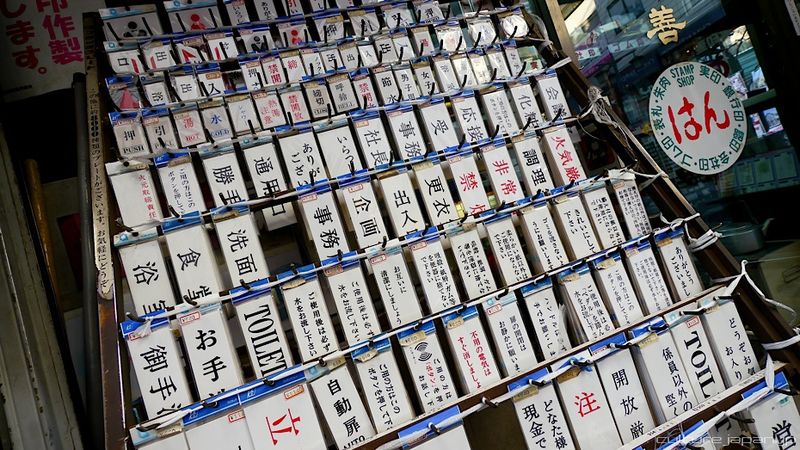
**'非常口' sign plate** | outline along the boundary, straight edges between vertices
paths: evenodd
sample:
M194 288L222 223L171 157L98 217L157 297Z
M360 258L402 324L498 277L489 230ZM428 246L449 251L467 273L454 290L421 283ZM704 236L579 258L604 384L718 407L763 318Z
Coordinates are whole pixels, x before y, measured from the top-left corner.
M734 164L745 144L747 129L744 107L727 78L707 65L693 62L683 62L670 67L659 76L652 89L649 104L650 120L654 136L662 149L680 167L697 174L710 175L724 171Z

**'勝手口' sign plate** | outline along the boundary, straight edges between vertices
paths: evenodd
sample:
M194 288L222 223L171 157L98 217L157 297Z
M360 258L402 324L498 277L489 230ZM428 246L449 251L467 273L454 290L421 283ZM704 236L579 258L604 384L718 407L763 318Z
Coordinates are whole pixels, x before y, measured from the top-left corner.
M734 164L745 144L747 129L744 107L727 78L709 66L694 62L683 62L670 67L659 76L652 89L649 103L650 119L655 138L667 155L680 167L697 174L710 175L724 171Z

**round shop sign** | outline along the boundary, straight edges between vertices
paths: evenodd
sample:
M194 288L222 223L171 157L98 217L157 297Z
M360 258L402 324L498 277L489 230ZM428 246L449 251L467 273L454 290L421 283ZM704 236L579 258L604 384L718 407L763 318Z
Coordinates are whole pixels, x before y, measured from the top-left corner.
M691 172L703 175L712 175L728 169L738 158L745 143L747 130L745 111L740 99L726 77L706 64L685 62L671 66L660 75L652 88L649 104L649 118L654 135L662 150L679 166Z

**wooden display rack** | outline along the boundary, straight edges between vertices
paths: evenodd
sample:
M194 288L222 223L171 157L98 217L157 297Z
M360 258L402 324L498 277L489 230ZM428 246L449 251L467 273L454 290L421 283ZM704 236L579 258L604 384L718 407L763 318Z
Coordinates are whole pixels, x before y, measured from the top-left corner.
M78 150L88 152L90 179L81 181L89 184L95 226L90 237L96 244L95 262L98 269L97 310L100 379L96 380L102 391L102 397L93 405L89 394L89 416L102 421L95 430L96 444L108 449L126 449L128 428L135 423L131 420L128 358L118 325L123 319L121 285L113 282L121 276L120 265L111 257L111 237L120 231L110 218L116 217L115 206L110 200L104 164L113 159L109 147L108 104L98 67L106 62L97 57L103 51L100 47L99 18L93 15L85 15L84 22L87 73L85 88L88 130L88 148ZM736 301L743 320L760 342L775 342L791 338L794 333L777 311L761 299L749 285L742 282L736 291ZM599 133L625 165L645 174L661 174L660 168L629 129L596 123ZM655 437L665 435L675 428L688 426L716 415L715 407L727 408L736 403L739 395L751 382L727 390L663 426L657 428L644 448L655 448ZM696 211L666 176L659 176L647 188L650 196L667 219L684 218L694 215ZM740 264L723 245L718 241L695 254L706 272L713 278L721 279L738 275L741 268ZM589 83L575 63L571 63L558 69L559 79L563 87L584 107L590 104ZM463 396L455 403L462 411L481 402L484 397L489 398L506 393L508 384L554 362L544 361L528 372L504 380L480 392ZM773 359L784 364L776 364L776 369L782 369L793 384L800 386L800 353L796 344L786 349L772 352ZM372 450L396 438L397 432L426 420L431 414L426 414L405 425L379 435L359 447ZM543 36L539 35L540 42L547 43L538 50L548 67L564 59L565 55ZM688 222L688 232L694 236L704 235L710 228L700 217ZM603 111L618 123L622 123L604 101L595 101L593 107ZM696 298L672 305L671 310L689 304ZM585 343L568 352L575 353L589 346ZM615 332L626 331L629 327L622 327Z

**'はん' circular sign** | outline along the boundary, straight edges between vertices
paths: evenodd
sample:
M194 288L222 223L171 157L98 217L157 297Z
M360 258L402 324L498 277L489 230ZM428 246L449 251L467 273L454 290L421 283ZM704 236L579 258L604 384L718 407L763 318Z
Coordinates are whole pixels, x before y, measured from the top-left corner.
M653 86L649 102L650 120L654 135L660 146L672 160L682 168L698 174L709 175L721 172L733 165L745 144L747 129L744 108L735 91L724 76L709 66L694 62L686 62L672 65L660 75Z

